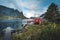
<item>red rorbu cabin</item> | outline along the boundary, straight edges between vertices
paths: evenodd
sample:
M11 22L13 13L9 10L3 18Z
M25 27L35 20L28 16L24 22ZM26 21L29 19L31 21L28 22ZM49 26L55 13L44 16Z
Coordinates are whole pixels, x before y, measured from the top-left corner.
M34 18L34 19L29 21L29 22L33 22L35 24L44 24L44 20L41 18Z
M35 24L43 24L44 22L45 21L41 18L36 18L34 19L33 19Z

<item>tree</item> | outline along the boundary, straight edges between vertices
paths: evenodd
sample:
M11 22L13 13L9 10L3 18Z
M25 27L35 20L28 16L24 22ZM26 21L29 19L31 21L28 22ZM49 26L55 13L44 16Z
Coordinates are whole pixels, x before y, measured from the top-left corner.
M45 19L46 19L51 22L53 22L58 15L58 11L57 8L58 6L56 4L52 3L48 8L47 12L43 15Z

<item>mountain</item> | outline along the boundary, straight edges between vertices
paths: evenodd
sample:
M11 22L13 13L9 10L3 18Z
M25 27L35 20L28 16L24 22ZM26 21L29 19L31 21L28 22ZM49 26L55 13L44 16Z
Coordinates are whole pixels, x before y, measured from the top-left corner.
M5 28L9 27L9 26L14 28L18 28L20 25L17 24L20 23L20 20L14 20L19 18L23 19L27 19L26 18L23 14L23 12L19 12L17 9L9 8L5 6L0 5L0 31L4 29Z
M23 12L19 12L17 9L9 8L5 6L0 5L0 19L3 18L7 18L5 19L9 18L13 18L11 19L16 18L22 18L22 19L26 18L23 14Z

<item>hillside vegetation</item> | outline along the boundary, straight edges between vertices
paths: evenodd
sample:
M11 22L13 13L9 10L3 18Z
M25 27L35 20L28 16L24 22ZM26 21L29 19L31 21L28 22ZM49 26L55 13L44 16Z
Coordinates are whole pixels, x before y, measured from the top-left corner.
M53 23L49 22L50 23L47 23L43 25L34 25L26 26L25 30L27 30L19 34L17 34L13 36L13 40L60 40L60 25L58 24Z

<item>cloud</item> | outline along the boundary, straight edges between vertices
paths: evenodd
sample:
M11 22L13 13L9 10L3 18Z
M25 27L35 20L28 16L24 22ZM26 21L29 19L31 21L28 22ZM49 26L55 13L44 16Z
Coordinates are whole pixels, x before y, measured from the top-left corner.
M0 5L2 5L12 8L16 9L15 4L10 0L0 0Z
M39 4L40 2L36 0L18 0L20 1L16 0L16 2L21 8L25 7L32 10L36 10L40 8L38 8L39 6Z
M18 0L20 1L16 0L15 2L16 2L19 8L21 8L25 16L28 17L34 16L34 14L39 14L39 12L37 11L41 10L40 5L41 1L39 0ZM31 16L28 16L29 15Z
M11 4L8 4L8 7L16 9L15 5L13 3L9 3Z
M28 17L28 18L36 16L39 16L47 11L47 7L44 7L43 10L39 11L41 10L36 11L34 10L28 10L30 9L25 10L27 9L23 10L24 12L23 11L24 15L24 16Z
M48 7L52 1L53 0L0 0L0 4L3 5L7 6L11 8L18 9L20 12L22 9L24 16L28 17L34 16L34 14L38 14L38 16L44 13L44 11L45 13ZM55 2L57 3L56 0ZM28 15L29 15L30 16L28 16Z

